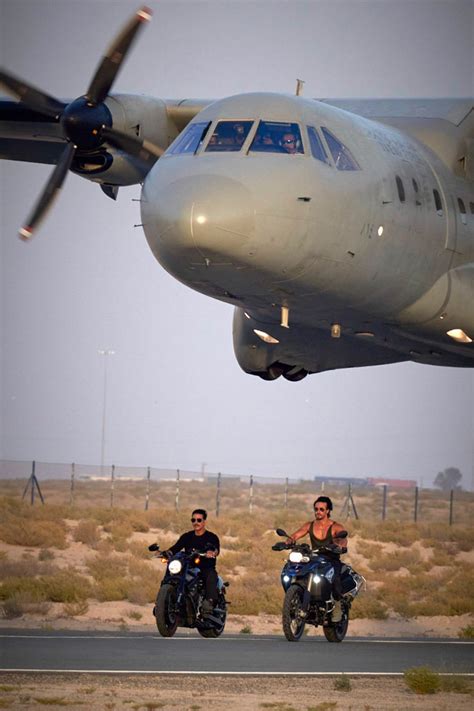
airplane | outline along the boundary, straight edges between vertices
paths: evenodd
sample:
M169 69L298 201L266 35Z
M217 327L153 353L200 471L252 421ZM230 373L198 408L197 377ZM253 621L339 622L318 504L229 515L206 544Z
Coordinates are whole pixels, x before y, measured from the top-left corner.
M155 257L168 272L190 288L234 306L233 337L236 361L245 372L270 381L282 377L294 383L321 371L409 361L451 367L474 367L474 99L347 100L309 99L302 96L300 80L295 94L248 93L215 100L174 100L110 93L119 71L141 29L151 18L151 10L141 7L112 41L83 97L63 102L1 69L0 86L18 101L0 100L0 158L56 165L47 184L19 234L25 242L31 239L62 186L69 170L98 184L109 198L116 199L120 186L143 184L140 202L144 234Z

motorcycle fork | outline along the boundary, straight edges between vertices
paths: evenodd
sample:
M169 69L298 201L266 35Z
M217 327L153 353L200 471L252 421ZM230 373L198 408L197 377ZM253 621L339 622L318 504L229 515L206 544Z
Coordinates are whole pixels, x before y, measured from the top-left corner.
M310 602L311 594L312 574L310 573L308 577L308 581L306 587L304 591L302 603L301 608L301 613L303 613L306 618L308 611Z

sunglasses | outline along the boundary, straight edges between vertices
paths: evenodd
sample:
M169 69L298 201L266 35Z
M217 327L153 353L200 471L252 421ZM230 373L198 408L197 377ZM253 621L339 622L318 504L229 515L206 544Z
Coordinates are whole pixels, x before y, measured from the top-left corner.
M325 512L326 510L326 508L322 507L315 507L314 510L316 512Z
M293 139L287 139L282 141L283 144L294 144L296 141Z
M203 522L204 519L200 518L191 518L191 522L194 523L198 523Z

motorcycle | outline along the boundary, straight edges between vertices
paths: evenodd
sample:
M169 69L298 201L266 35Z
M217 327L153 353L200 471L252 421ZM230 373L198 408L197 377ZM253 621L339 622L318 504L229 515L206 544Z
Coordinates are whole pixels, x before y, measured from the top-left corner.
M196 628L201 636L207 638L215 638L220 636L224 630L227 613L226 589L229 584L218 575L218 596L216 604L211 615L203 615L202 604L205 596L204 585L200 572L199 564L201 557L205 557L206 552L194 551L190 553L180 552L168 558L156 543L148 547L163 563L167 563L167 568L158 593L153 611L159 633L164 637L172 637L179 626L191 628Z
M342 564L341 573L342 596L339 609L332 592L332 583L335 573L333 561L335 556L341 554L341 548L336 544L328 544L312 550L308 544L295 544L279 542L271 546L274 551L291 550L281 572L281 581L285 594L282 613L283 630L287 641L298 641L304 633L305 624L321 625L327 642L342 642L348 630L350 610L352 602L366 582L364 577L357 573L349 564ZM283 529L277 528L276 532L279 536L290 537ZM347 537L347 531L338 532L338 539Z

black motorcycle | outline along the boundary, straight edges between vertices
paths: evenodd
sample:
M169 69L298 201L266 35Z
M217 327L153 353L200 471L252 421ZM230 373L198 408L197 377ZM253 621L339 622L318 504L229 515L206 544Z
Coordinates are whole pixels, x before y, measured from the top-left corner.
M365 583L365 579L347 564L342 564L341 575L342 598L339 602L334 599L332 583L335 574L334 565L334 556L341 554L341 548L335 544L329 544L312 550L308 544L289 544L280 541L271 547L275 551L291 550L281 572L281 580L285 593L282 615L283 630L287 641L298 641L304 633L305 624L320 625L328 642L342 642L348 629L350 609L353 600ZM290 537L283 529L275 529L279 536ZM347 538L347 532L338 532L338 538Z
M224 630L227 613L226 588L229 584L218 577L218 598L211 615L202 615L202 603L205 597L204 584L200 574L199 564L201 557L205 557L206 552L194 551L190 553L180 552L170 557L166 556L159 548L157 544L152 544L148 549L156 554L168 566L160 587L153 610L158 630L163 637L172 637L179 626L197 629L200 635L206 638L215 638L220 636Z

